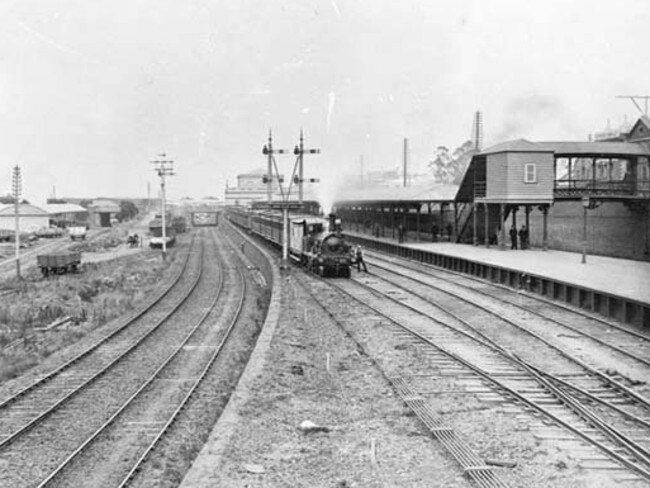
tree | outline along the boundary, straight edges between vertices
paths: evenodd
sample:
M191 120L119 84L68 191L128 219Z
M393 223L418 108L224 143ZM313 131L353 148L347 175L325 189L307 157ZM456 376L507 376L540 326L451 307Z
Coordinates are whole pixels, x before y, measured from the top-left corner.
M5 205L10 204L14 204L15 202L15 198L10 194L8 194L4 196L0 196L0 204L4 204ZM28 200L24 199L19 203L23 204L27 204L31 203Z
M445 146L438 146L434 155L434 159L427 164L431 170L436 181L440 183L455 184L460 183L466 168L476 151L472 141L468 140L458 147L452 152Z
M123 221L132 219L137 215L139 211L136 205L130 201L124 200L120 202L120 211L116 216L119 221Z

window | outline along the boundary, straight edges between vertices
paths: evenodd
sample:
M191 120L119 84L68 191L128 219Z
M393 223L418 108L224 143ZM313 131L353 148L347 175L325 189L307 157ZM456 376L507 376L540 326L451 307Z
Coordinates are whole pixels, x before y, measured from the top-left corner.
M537 183L536 167L536 163L527 163L524 167L524 183Z

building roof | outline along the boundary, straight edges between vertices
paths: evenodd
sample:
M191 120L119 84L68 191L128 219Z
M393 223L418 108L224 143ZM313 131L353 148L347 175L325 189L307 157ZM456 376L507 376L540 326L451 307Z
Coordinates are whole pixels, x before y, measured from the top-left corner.
M539 147L538 143L531 142L525 139L518 139L514 140L502 142L481 151L478 155L485 155L503 152L547 152L550 150Z
M481 151L480 155L486 155L504 152L552 152L558 155L594 155L625 156L646 155L650 154L650 149L647 144L638 142L600 142L578 141L550 141L534 142L523 139L516 139L518 140L506 141Z
M359 188L352 188L340 191L336 199L337 203L362 202L406 202L411 201L415 202L432 201L453 201L458 190L458 185L452 184L448 184L430 183L430 184L402 187L380 187L382 186Z
M91 210L97 212L107 212L116 213L120 211L120 206L115 202L111 200L103 199L98 199L93 201L89 208Z
M48 216L49 214L46 210L40 207L30 204L19 204L19 214L21 217ZM14 216L14 204L9 204L7 205L0 205L0 216Z
M46 204L41 207L50 214L75 213L81 213L88 212L88 210L80 205L68 203L58 203L54 204Z

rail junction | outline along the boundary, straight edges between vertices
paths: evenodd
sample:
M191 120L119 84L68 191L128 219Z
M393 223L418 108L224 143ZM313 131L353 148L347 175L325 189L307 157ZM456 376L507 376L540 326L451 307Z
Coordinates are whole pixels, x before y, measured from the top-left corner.
M476 248L469 246L465 257L452 255L438 243L404 243L347 230L344 238L363 244L369 273L353 271L351 278L323 278L294 267L279 272L280 252L222 217L218 228L195 229L175 251L172 276L146 304L109 325L95 337L64 352L56 366L36 378L13 382L0 399L0 480L7 486L79 486L91 478L95 486L204 486L243 483L262 486L323 485L328 475L283 474L288 462L328 441L331 449L352 449L370 457L368 467L337 462L337 467L363 485L427 486L433 465L444 466L446 483L486 487L616 484L634 487L650 484L650 406L648 388L650 337L634 312L604 314L568 299L575 292L551 293L530 268L499 271L499 262L471 264ZM361 377L342 378L361 367L373 385L358 386ZM397 422L416 433L415 440L392 431ZM333 390L324 392L310 384L320 374ZM366 437L369 447L350 446L350 441ZM303 417L285 418L291 412L321 421L304 424ZM269 429L255 445L256 430ZM354 430L371 419L371 430ZM400 407L411 413L391 418ZM253 456L258 462L244 463L241 456ZM328 418L348 427L327 426ZM262 324L260 307L269 312ZM282 360L270 362L273 354L281 354ZM567 282L565 290L583 285ZM418 469L397 469L414 463ZM292 394L282 392L293 383Z

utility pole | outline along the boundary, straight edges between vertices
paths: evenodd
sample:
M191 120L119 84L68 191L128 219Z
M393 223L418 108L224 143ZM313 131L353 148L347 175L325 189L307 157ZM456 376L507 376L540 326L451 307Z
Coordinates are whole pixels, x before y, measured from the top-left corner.
M304 155L305 153L312 154L316 154L320 153L320 148L308 149L304 149L304 141L303 130L301 129L300 133L300 137L299 146L295 146L294 150L294 154L298 156L298 178L299 192L298 199L300 204L304 203L303 202L303 190L304 176L303 167Z
M160 178L161 184L161 207L162 215L161 213L162 223L162 256L164 262L166 259L167 245L166 238L166 208L165 185L165 177L168 176L174 175L173 166L174 160L165 160L166 154L163 153L158 156L163 159L151 161L151 163L155 165L155 170Z
M360 172L360 185L363 186L364 182L364 156L362 153L359 158Z
M483 124L482 113L476 110L472 127L472 132L471 139L475 150L481 151L482 147L483 139Z
M13 169L12 186L14 200L15 220L15 250L16 272L17 279L21 279L20 261L20 238L19 215L20 198L22 190L22 180L20 168L17 164Z
M403 187L406 187L408 183L408 139L404 137L403 146Z
M650 99L650 95L620 95L615 98L622 98L629 99L636 107L642 114L647 115L648 113L648 100ZM640 106L637 102L637 99L644 101L644 110L642 110Z

